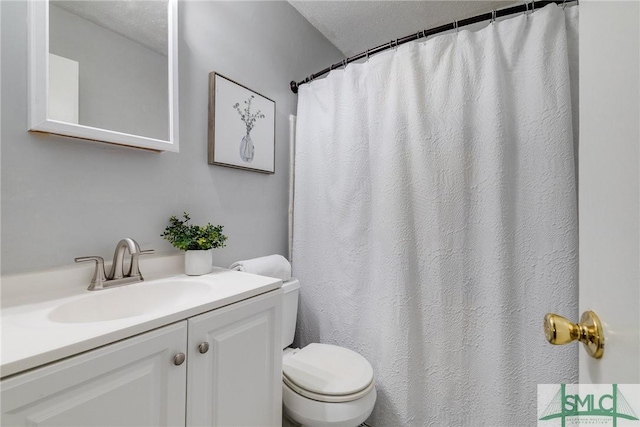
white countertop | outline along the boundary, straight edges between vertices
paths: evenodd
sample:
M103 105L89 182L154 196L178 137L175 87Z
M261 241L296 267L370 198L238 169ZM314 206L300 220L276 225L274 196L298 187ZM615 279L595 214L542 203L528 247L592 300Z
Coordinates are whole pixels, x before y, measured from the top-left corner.
M148 331L218 308L280 288L283 283L277 279L217 268L211 274L200 276L179 275L127 286L148 286L184 279L186 286L195 281L202 292L177 299L175 303L144 314L126 318L85 323L57 323L51 313L58 307L88 297L92 294L122 292L126 286L98 291L88 291L78 287L47 295L21 296L10 301L4 301L0 317L1 329L0 373L2 378Z

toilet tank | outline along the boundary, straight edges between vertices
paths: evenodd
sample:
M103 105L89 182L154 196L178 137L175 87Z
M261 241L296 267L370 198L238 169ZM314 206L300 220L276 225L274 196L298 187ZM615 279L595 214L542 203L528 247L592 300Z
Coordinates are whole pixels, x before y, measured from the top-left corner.
M298 279L292 278L291 280L284 282L282 286L283 292L282 323L282 349L286 348L293 343L294 339L297 317L299 291L300 285Z

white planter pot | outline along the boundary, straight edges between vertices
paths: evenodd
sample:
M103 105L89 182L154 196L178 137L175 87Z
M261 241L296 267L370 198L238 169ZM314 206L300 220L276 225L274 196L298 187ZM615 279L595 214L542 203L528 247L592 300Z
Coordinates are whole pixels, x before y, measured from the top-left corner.
M213 249L207 250L189 250L185 252L185 274L193 276L196 276L210 273L212 269L212 255Z

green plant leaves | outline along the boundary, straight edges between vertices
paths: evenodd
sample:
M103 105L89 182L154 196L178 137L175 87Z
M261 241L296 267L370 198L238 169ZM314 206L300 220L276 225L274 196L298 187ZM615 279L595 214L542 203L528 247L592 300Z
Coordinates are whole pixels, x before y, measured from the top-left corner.
M223 226L219 225L215 226L209 223L205 226L201 226L188 224L191 218L187 212L183 212L183 216L184 220L179 220L177 216L171 216L169 220L169 224L161 235L165 239L178 249L183 250L206 250L214 248L226 247L225 243L227 236L223 234Z

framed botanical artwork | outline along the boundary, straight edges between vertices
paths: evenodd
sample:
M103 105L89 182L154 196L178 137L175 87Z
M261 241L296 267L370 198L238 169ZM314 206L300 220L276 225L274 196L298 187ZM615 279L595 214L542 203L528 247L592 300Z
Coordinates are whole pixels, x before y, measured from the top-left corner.
M268 98L240 84L217 73L213 72L209 74L209 97L208 164L217 165L271 174L275 173L275 102Z

